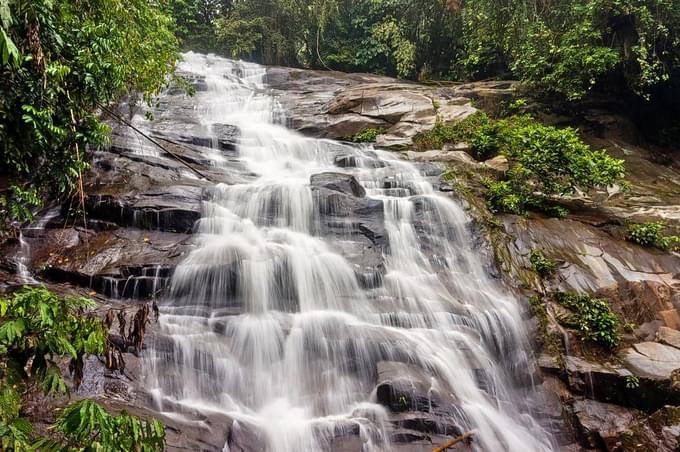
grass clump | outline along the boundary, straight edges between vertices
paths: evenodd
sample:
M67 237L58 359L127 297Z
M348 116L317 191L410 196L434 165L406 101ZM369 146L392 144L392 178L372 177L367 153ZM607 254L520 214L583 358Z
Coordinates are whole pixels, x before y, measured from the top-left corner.
M617 314L613 312L607 299L593 297L587 294L582 294L559 292L553 292L554 301L571 311L572 315L566 321L567 326L577 329L582 340L589 341L599 344L610 350L616 349L620 341L620 335L619 330L620 320Z
M645 247L655 247L664 250L676 250L680 248L680 236L670 235L666 234L666 224L660 221L658 222L648 222L628 225L627 238L630 241Z
M378 136L384 133L384 128L367 128L350 137L349 140L350 141L358 143L370 143L375 142Z
M539 249L532 249L530 256L530 263L533 270L543 279L547 278L554 274L556 270L556 264L554 260L545 256L543 252Z

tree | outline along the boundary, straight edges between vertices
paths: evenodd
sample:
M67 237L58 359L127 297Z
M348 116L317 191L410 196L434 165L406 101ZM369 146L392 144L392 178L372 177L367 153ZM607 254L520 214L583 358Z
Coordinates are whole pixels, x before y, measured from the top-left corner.
M0 67L0 160L4 161L0 174L7 182L0 189L0 223L13 220L24 221L30 212L29 208L44 194L67 196L81 189L81 175L87 167L87 149L107 142L109 130L94 114L99 105L104 105L128 93L139 92L148 100L167 84L167 76L174 68L177 41L171 31L172 19L161 12L156 3L145 0L81 0L77 2L65 0L0 0L2 23L3 56Z

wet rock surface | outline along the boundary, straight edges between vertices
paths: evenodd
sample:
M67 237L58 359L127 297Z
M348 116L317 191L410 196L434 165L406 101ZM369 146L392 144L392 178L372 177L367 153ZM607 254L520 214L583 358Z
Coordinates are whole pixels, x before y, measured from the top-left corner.
M377 144L382 147L405 149L417 133L432 128L439 116L444 122L461 120L475 112L470 100L511 94L515 87L514 83L483 82L442 87L431 87L369 74L348 74L329 71L310 71L275 67L267 69L267 84L279 98L286 112L288 124L291 128L312 136L343 139L369 128L381 129L385 132L377 137Z

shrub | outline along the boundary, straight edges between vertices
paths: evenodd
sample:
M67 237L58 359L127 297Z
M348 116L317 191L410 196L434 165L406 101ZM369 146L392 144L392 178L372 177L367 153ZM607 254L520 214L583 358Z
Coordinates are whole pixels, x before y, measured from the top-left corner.
M550 276L555 273L556 269L556 265L554 260L545 256L541 250L537 249L532 249L530 256L530 263L533 270L542 278L546 278Z
M479 111L458 122L451 124L446 124L440 120L437 121L433 129L419 133L413 138L414 150L418 151L422 151L434 149L441 149L446 144L453 143L468 142L472 140L479 128L489 123L491 119L483 112Z
M563 217L568 213L566 209L549 203L551 197L573 194L577 189L586 190L620 183L624 184L624 161L610 157L604 150L595 151L581 140L576 130L571 128L558 128L541 124L528 115L517 115L499 120L492 120L481 111L456 124L448 125L438 122L432 130L418 134L414 139L414 148L418 150L441 148L444 144L467 141L477 160L484 160L500 153L508 158L509 168L501 180L483 179L482 183L487 187L487 199L490 209L495 212L522 214L529 210L538 210L553 216Z
M71 297L61 297L42 287L23 289L6 298L0 298L0 389L0 450L32 450L63 451L70 450L101 451L130 450L149 451L162 450L164 445L164 429L157 421L143 421L124 412L117 416L112 416L96 403L88 400L79 401L66 408L54 427L61 435L57 441L33 438L31 423L21 416L21 395L27 387L38 386L46 393L69 393L58 363L62 358L70 358L69 368L77 387L83 378L83 357L89 354L102 355L106 349L107 330L103 322L88 311L94 304L90 299Z
M380 134L384 133L384 128L367 128L349 138L349 141L360 143L366 143L375 142L377 138Z
M123 411L117 415L111 415L100 405L90 400L81 400L68 406L59 417L54 426L55 430L61 433L64 438L60 441L40 440L33 445L43 450L59 451L72 450L76 446L82 447L86 451L137 451L142 452L163 451L165 444L165 433L163 425L158 420L144 421Z
M577 329L582 339L588 341L594 342L604 346L609 349L613 349L618 346L620 339L619 329L620 321L619 317L611 310L608 300L601 298L595 298L586 294L581 294L558 292L554 292L553 297L556 302L573 312L567 322L570 327Z
M528 116L518 116L498 121L495 130L495 144L500 152L508 158L509 169L500 183L487 184L489 191L487 197L491 210L498 212L522 213L529 209L541 210L561 216L565 213L563 209L550 207L549 202L550 197L574 194L577 188L585 191L597 187L602 187L624 182L624 161L609 156L604 150L594 151L580 139L575 129L569 128L561 129L540 124Z
M664 222L647 222L645 223L629 225L627 233L628 240L645 247L656 247L663 250L676 249L680 244L680 236L668 235L665 233L666 225Z

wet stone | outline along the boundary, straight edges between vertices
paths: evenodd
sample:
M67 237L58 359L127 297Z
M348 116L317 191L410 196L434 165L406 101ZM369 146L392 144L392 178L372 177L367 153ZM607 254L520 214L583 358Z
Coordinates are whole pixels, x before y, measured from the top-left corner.
M357 197L364 197L366 194L365 190L354 176L342 173L337 173L327 172L325 173L316 174L311 176L310 182L313 187L322 187Z

